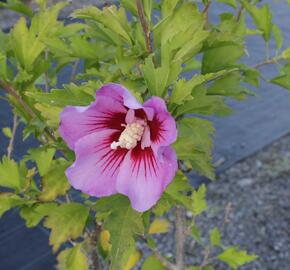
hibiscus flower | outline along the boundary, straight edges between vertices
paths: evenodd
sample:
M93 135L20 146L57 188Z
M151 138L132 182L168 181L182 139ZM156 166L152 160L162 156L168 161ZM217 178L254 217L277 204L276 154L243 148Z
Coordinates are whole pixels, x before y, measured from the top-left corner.
M172 181L177 169L177 160L175 152L170 145L176 140L177 132L175 120L168 112L164 100L158 97L152 97L142 105L136 100L126 88L121 85L110 83L100 88L96 94L96 100L87 107L66 106L60 115L61 121L59 131L66 144L76 153L76 159L72 166L67 169L66 174L71 184L74 188L92 196L101 197L119 193L128 196L134 209L140 212L150 209L159 199L168 184Z

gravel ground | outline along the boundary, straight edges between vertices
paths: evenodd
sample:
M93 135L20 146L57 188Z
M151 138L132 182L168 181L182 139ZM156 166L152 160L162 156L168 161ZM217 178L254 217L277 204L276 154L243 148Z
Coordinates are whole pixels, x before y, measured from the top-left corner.
M230 222L225 228L224 232L225 240L225 244L237 244L258 255L259 259L254 263L242 269L249 270L283 270L290 269L290 203L290 136L286 136L258 153L237 164L219 176L216 182L209 184L208 189L208 201L213 207L217 205L225 208L229 202L232 206L232 211L229 217ZM222 215L219 214L213 221L212 225L222 223ZM204 220L204 225L209 223Z

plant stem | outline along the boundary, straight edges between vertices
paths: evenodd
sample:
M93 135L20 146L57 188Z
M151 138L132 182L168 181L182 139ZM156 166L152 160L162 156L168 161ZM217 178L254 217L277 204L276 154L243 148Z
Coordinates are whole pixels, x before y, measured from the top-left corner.
M206 5L202 12L202 14L206 14L206 16L208 16L209 6L210 8L211 2L210 0Z
M99 257L97 251L97 244L100 232L101 232L101 226L100 226L97 224L96 223L93 231L90 236L91 244L91 253L92 265L94 270L98 270L102 269L100 267Z
M239 22L243 13L244 9L245 8L241 5L238 11L236 19L238 23Z
M79 60L78 60L74 62L72 66L72 71L70 81L73 82L75 80L78 66L79 64Z
M162 256L159 252L155 251L154 250L154 254L162 264L167 270L177 270L175 265L170 262Z
M1 87L9 94L14 97L23 108L29 115L32 119L38 118L38 117L34 111L31 108L17 92L13 87L2 80L0 80L0 87ZM50 132L48 128L45 128L44 130L48 138L49 137L52 141L56 142L57 141L53 134Z
M18 119L16 114L14 114L13 119L12 135L9 141L9 144L7 148L7 156L10 160L13 150L14 144L16 132L18 124Z
M136 0L137 9L139 17L143 30L145 38L146 46L148 52L150 55L153 51L150 38L151 35L149 27L145 14L143 5L142 0Z
M251 67L256 69L258 68L266 65L273 64L277 63L279 59L275 58L271 58L273 59L266 60Z
M176 249L176 270L184 270L184 255L185 237L184 217L184 213L183 209L178 206L175 209L175 219L176 229L175 233Z

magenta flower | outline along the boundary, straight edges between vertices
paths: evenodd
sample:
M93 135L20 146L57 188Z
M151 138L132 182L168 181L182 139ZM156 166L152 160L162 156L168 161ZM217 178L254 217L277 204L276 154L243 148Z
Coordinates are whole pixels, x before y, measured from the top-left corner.
M71 149L75 151L76 160L72 166L67 169L66 174L73 187L85 193L98 197L107 196L118 193L128 196L134 209L141 212L149 209L156 203L167 186L172 181L177 169L177 160L175 152L170 145L176 140L177 134L175 119L168 113L165 102L160 97L152 97L142 105L133 97L127 89L120 85L111 83L100 88L96 94L96 101L85 107L77 107L69 106L65 108L61 114L61 122L59 130L62 137Z

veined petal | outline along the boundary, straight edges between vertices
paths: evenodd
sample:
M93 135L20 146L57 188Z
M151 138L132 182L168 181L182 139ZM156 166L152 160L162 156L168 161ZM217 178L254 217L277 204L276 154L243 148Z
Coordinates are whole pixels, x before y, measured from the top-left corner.
M171 144L176 141L177 135L177 131L176 124L174 119L167 110L164 100L158 97L152 97L144 103L144 108L148 107L154 109L155 114L152 121L147 122L150 128L151 136L151 140L153 145L162 146L166 146Z
M111 98L99 96L95 102L86 107L81 107L69 106L65 107L60 116L61 121L59 129L60 134L65 141L71 149L74 149L75 143L82 137L97 131L108 129L122 130L123 128L120 124L125 122L126 112L127 114L127 109L120 103Z
M136 147L128 152L124 160L121 165L117 180L116 187L117 191L129 197L133 208L138 211L141 212L148 210L157 202L168 184L172 181L177 169L177 161L175 152L173 151L171 147L160 147L158 152L149 147L142 150L140 144Z
M107 130L90 134L80 139L75 146L76 160L74 164L66 170L66 174L72 186L76 189L80 190L85 193L96 197L108 196L116 193L116 181L120 166L126 155L128 150L120 148L113 150L110 148L110 144L121 134L113 130Z

